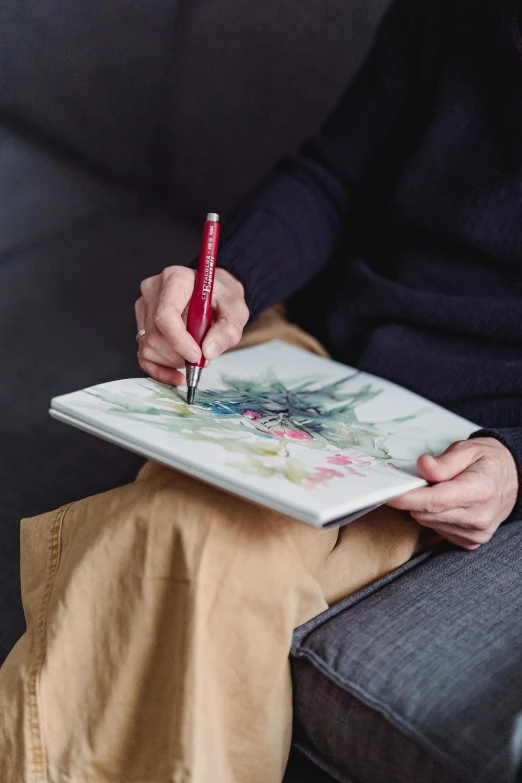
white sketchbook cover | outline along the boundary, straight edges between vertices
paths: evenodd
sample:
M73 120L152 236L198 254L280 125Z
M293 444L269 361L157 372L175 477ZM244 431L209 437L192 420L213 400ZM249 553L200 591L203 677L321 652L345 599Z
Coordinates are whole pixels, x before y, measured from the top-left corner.
M465 439L479 427L396 385L276 340L224 355L203 371L194 406L186 405L185 389L175 389L144 378L115 381L52 399L50 414L58 419L238 495L318 527L349 522L374 507L427 483L417 476L416 459L424 452L439 454L454 441Z

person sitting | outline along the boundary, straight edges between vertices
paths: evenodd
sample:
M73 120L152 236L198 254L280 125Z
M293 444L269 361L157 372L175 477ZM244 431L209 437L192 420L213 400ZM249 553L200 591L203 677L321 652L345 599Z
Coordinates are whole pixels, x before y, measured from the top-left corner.
M288 657L293 629L360 587L394 569L438 536L468 550L486 543L502 523L522 516L519 484L522 462L522 44L517 3L396 0L387 14L366 63L322 129L291 159L282 162L230 219L224 235L214 289L215 320L201 348L209 362L230 348L278 336L400 384L481 425L468 441L454 443L442 456L421 455L417 468L430 485L411 492L342 529L320 531L148 462L133 483L22 522L22 584L28 628L0 671L0 776L5 783L33 780L114 782L281 783L291 741L292 695ZM194 270L176 266L144 281L136 309L140 367L150 376L166 384L182 384L184 360L197 361L201 350L187 332L182 318L194 284ZM282 300L296 326L276 318L242 331Z

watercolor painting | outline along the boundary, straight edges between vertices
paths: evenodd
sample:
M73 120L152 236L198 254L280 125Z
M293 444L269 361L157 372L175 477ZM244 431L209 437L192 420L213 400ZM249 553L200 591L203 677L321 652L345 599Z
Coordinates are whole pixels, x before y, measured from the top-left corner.
M441 453L454 441L467 438L477 426L391 382L276 340L221 355L204 370L194 405L187 405L185 388L175 389L145 377L116 380L53 398L50 405L52 417L236 495L318 527L331 524L344 524L394 497L426 484L417 471L417 457L424 452Z
M269 367L253 379L220 373L218 388L203 388L198 391L195 404L189 406L182 391L149 380L140 382L142 394L114 390L104 385L85 390L91 402L84 397L83 407L91 405L113 416L150 423L157 429L190 441L218 445L226 456L225 464L236 471L266 478L281 477L292 484L311 489L350 476L364 480L369 473L404 469L405 460L395 454L391 446L394 436L423 438L423 429L415 424L431 408L422 406L410 415L379 421L366 421L358 417L358 408L382 394L383 390L370 382L360 382L360 373L354 371L340 379L323 381L316 376L283 382L273 368Z

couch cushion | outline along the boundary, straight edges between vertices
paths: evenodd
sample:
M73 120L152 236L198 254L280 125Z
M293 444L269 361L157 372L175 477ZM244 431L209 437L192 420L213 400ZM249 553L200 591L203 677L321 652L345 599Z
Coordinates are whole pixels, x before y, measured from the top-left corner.
M136 2L132 0L54 0L48 3L31 0L0 2L0 112L46 134L119 175L164 186L169 184L177 209L201 218L211 208L225 215L281 155L293 153L302 140L321 123L360 64L388 0L330 0L325 4L306 0L251 0L247 3L163 0Z
M304 756L294 747L292 747L283 783L335 783L335 779L331 777L325 772L312 763L312 761Z
M24 628L19 595L19 518L55 508L61 504L132 480L141 461L134 455L59 423L48 416L50 397L110 379L140 375L136 360L134 306L141 280L173 263L186 263L193 256L199 240L197 233L146 201L71 227L65 232L12 254L0 264L0 354L2 358L2 382L0 386L0 442L2 446L0 468L0 661Z
M185 212L200 215L212 207L224 215L247 193L281 156L294 153L303 140L321 124L358 68L369 46L380 17L389 4L389 0L333 0L321 3L314 0L223 0L213 3L205 0L180 3L176 26L176 44L173 55L168 143L170 147L170 178L177 207Z
M363 783L450 783L505 783L515 780L512 738L518 712L522 709L522 557L522 521L502 527L490 543L471 553L449 549L432 558L400 570L384 587L386 579L335 607L296 631L292 653L297 746L340 781Z
M13 253L17 253L37 242L51 238L64 229L75 230L79 225L118 210L136 200L136 196L131 191L113 187L96 179L69 162L56 156L45 148L32 142L26 135L16 132L10 126L0 125L0 266Z
M144 2L128 0L56 0L41 3L34 0L0 2L0 109L4 114L23 121L119 174L130 178L151 181L163 169L158 148L163 141L166 92L173 48L177 0L148 0Z

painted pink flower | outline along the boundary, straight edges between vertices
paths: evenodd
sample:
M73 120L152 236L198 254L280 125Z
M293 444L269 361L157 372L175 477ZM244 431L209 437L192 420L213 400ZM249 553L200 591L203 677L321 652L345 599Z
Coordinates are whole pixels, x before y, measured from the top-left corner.
M326 477L319 475L320 476L307 476L304 480L304 485L311 488L328 480Z
M339 471L330 468L319 467L315 470L326 478L343 477L343 473Z
M254 421L260 418L261 418L261 414L253 410L245 410L242 415Z
M340 454L336 454L335 456L329 457L327 459L327 463L342 466L352 465L352 460L347 457Z
M337 470L331 468L317 467L314 474L307 476L304 480L304 484L309 487L313 487L325 483L334 478L338 477L342 478L344 474Z
M327 483L330 480L336 476L330 475L327 469L317 469L319 471L312 475L307 476L304 481L305 485L309 487L314 487L318 485ZM342 475L341 473L336 475Z
M358 467L368 467L372 465L371 461L361 459L357 458L359 459L356 459L354 464Z
M299 440L310 441L311 437L308 433L300 430L288 430L285 435L290 438L295 440Z
M352 475L356 475L357 476L366 478L366 474L363 473L351 467L347 467L346 470L348 472Z

